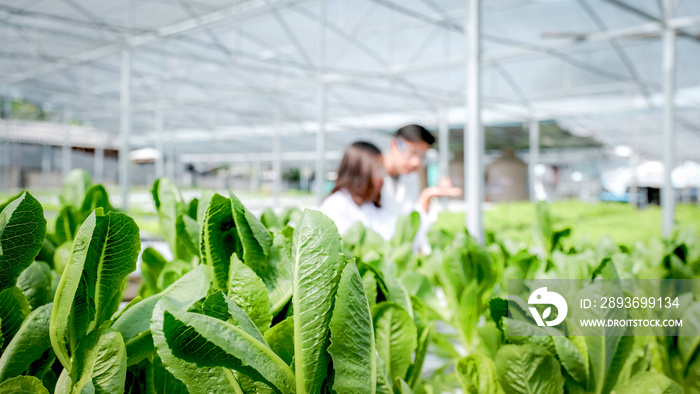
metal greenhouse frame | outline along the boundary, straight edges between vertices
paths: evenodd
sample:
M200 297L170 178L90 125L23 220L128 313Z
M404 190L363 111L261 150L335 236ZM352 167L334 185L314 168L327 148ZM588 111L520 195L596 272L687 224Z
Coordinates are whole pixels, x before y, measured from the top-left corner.
M174 175L177 163L271 163L278 182L283 161L312 163L317 174L326 174L329 160L337 160L348 143L361 136L386 146L395 128L414 121L436 131L439 136L440 170L448 172L449 134L463 131L464 168L469 231L483 242L484 235L480 204L483 199L484 125L521 123L530 133L530 169L538 163L540 121L554 120L574 134L595 138L607 144L628 146L641 155L663 159L665 166L663 193L663 235L671 234L675 202L670 170L681 160L700 159L700 12L700 2L689 0L321 0L128 0L117 2L86 0L0 0L0 95L43 103L63 131L40 127L30 133L16 129L8 118L0 129L0 184L7 185L10 143L25 141L60 145L85 144L95 149L95 178L101 179L105 148L127 152L136 147L154 147L165 154L156 163L156 175ZM128 154L120 154L119 182L124 204L130 183ZM91 127L87 132L69 129L74 118ZM63 167L70 167L70 155L65 154ZM323 192L321 182L316 182L319 199Z

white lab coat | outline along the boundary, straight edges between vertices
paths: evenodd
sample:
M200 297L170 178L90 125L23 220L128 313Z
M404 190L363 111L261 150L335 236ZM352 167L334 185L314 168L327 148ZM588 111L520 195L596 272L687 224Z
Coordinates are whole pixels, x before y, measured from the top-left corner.
M376 232L388 241L394 235L396 224L396 217L382 208L376 207L371 201L358 206L354 201L350 193L345 188L328 196L322 203L319 210L334 221L341 236L355 223L360 222L367 228Z
M421 219L421 223L415 238L413 246L415 252L430 253L430 247L427 237L427 232L437 219L437 216L432 209L430 214L426 213L424 209L418 204L421 188L420 179L417 173L413 172L408 174L402 175L395 179L390 176L385 176L383 187L381 193L381 206L393 216L395 222L400 217L409 214L414 211L419 212Z
M420 192L420 179L417 173L414 172L409 174L399 176L396 180L390 176L385 176L381 194L381 206L395 215L400 216L406 215L414 211L423 211L421 207L417 205Z

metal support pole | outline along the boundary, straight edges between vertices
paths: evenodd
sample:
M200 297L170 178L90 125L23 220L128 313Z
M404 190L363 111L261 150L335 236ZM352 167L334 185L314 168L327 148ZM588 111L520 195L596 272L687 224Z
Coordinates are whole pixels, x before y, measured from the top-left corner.
M166 172L166 176L174 182L176 182L175 163L176 159L175 154L175 140L174 142L175 135L173 135L167 144L168 149L167 160L165 160Z
M164 176L164 161L165 157L164 146L165 142L164 123L163 110L161 106L156 109L155 114L154 125L157 136L156 144L156 148L159 153L155 160L155 177L160 178Z
M539 162L540 134L540 125L538 119L531 119L529 123L529 143L530 149L529 153L528 174L528 178L530 201L534 203L538 200L536 194L535 186L536 182L536 176L535 169Z
M129 162L130 137L132 126L132 62L131 56L132 52L131 48L125 43L121 51L120 112L120 137L121 139L119 155L119 184L121 192L122 209L128 212L129 173L130 161ZM126 40L131 33L131 29L134 18L134 0L128 0L127 6L126 25L128 30Z
M10 186L10 167L11 163L9 146L10 142L9 138L11 133L10 128L10 121L12 117L12 104L13 100L11 96L9 86L5 85L3 87L3 111L5 115L5 125L4 130L5 138L0 138L0 190L7 192ZM7 22L3 30L4 42L10 42L11 27ZM11 70L11 61L10 57L6 57L4 70Z
M253 173L251 181L252 185L252 192L258 194L260 193L260 181L262 169L262 164L260 160L255 160L253 164L254 168L253 169Z
M95 147L94 157L93 178L96 183L104 183L104 148L101 144Z
M439 168L440 178L450 178L449 169L449 131L447 115L447 109L444 105L441 109L439 117L439 128L438 132L439 136L438 142L439 146L438 156L439 162ZM448 201L447 197L441 197L441 204L444 209L447 209Z
M305 166L300 168L300 191L304 192L308 192L309 188L309 174L310 170Z
M7 90L4 100L5 126L5 131L6 137L4 141L0 141L0 188L7 191L10 187L10 168L11 164L10 153L10 143L9 139L10 133L10 123L12 116L12 98Z
M24 181L22 178L22 171L23 163L22 165L23 151L23 144L18 142L15 145L14 149L11 150L12 158L12 162L14 169L11 175L11 182L17 187L21 188L25 188Z
M440 177L449 177L449 131L447 115L447 110L443 106L439 118L438 142L439 148L439 167Z
M480 0L466 0L467 12L464 26L465 30L467 58L466 71L466 95L467 117L464 135L465 155L464 159L465 187L465 194L467 209L467 228L471 235L482 245L485 241L483 222L483 215L481 207L484 193L483 160L484 145L480 106L481 93L480 76Z
M64 115L64 119L65 125L63 142L62 149L62 176L64 181L65 181L71 169L72 165L72 144L70 128L70 121L72 116L70 111L66 111Z
M9 189L9 176L8 178L9 170L9 158L8 156L9 150L6 148L9 142L4 140L0 140L0 189L5 190Z
M10 141L0 141L0 188L7 191L10 187L10 169L11 165L10 152Z
M120 132L121 142L119 156L119 185L121 190L122 208L126 212L128 209L129 173L129 142L132 125L131 118L131 50L127 48L122 49L121 78L120 103L121 110L120 125Z
M439 120L439 166L440 178L446 178L450 179L450 184L452 180L450 176L449 165L450 156L449 149L449 112L450 102L449 98L448 75L446 68L442 68L440 78L441 102ZM449 33L445 30L443 33L443 59L446 60L450 58ZM449 206L449 202L447 197L442 197L440 200L443 210L447 211Z
M173 173L173 181L176 185L181 186L185 186L184 172L185 174L185 167L184 163L179 160L176 155L176 149L174 145L172 148L173 153L172 157Z
M41 166L42 172L42 183L45 188L50 188L51 184L50 180L52 168L52 146L48 144L44 144L42 148Z
M255 191L255 177L256 179L255 167L254 163L249 163L248 168L248 173L249 177L248 181L248 192L250 193L254 193ZM235 163L231 163L228 165L233 166L234 164Z
M629 192L629 203L633 208L638 208L639 196L638 184L637 175L638 155L634 152L630 157L630 166L632 174L630 187Z
M273 156L272 166L273 178L273 206L278 207L280 203L281 183L281 150L280 133L278 127L276 127L273 137Z
M662 210L662 236L669 237L672 233L674 221L675 201L675 191L672 184L671 174L675 163L675 140L674 119L675 105L674 101L675 91L675 60L676 56L675 39L675 29L667 23L664 25L663 42L663 86L664 100L663 123L663 149L664 171L664 181L661 198ZM666 22L672 18L674 0L665 0L664 5L664 15Z
M318 27L318 56L317 79L317 103L318 131L316 141L316 152L317 156L316 165L315 188L318 203L323 199L325 178L326 126L326 87L322 78L323 69L325 62L325 29L324 22L326 7L325 0L319 0Z
M64 181L65 181L71 169L72 161L71 152L72 154L72 148L68 140L64 140L62 147L62 156L61 154L62 160L62 177Z
M157 88L157 106L154 115L154 127L156 135L156 139L155 143L158 154L155 160L154 166L155 176L156 179L165 177L165 144L166 136L164 128L164 112L165 104L163 99L165 92L165 80L167 60L170 56L163 55L159 57L158 68L159 74Z

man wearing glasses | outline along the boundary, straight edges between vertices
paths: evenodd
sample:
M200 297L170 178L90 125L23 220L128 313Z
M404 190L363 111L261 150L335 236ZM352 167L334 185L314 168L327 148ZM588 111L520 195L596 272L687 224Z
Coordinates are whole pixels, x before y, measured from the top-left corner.
M427 130L420 125L412 124L398 129L391 143L389 152L384 155L384 162L387 174L381 193L381 206L397 216L405 215L415 210L421 215L421 228L416 237L415 248L425 252L428 246L425 240L425 233L434 220L434 215L429 218L430 204L431 200L436 197L452 197L461 195L462 190L452 186L448 178L441 179L438 186L430 187L420 190L420 179L416 171L419 169L428 150L435 141L435 137Z

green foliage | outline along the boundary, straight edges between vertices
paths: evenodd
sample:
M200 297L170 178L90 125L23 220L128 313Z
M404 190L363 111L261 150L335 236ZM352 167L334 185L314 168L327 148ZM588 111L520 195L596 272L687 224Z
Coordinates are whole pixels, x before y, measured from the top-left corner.
M388 302L384 302L377 305L373 311L373 318L376 335L376 346L379 355L387 366L389 376L393 380L397 378L404 378L411 364L411 355L415 350L417 346L417 333L415 325L412 320L407 311L398 305Z
M191 393L226 392L234 392L234 387L239 387L232 372L219 367L203 366L201 367L196 364L177 357L173 353L166 339L165 334L164 320L165 312L165 304L159 302L156 306L153 312L150 328L153 336L153 341L158 353L158 360L162 360L162 365L170 374L183 383Z
M563 393L564 380L561 374L560 365L553 355L544 348L533 345L506 345L499 350L495 362L499 380L506 393Z
M341 273L346 261L341 251L341 241L336 226L329 218L317 211L305 210L295 231L292 256L292 294L294 327L296 391L302 393L319 391L326 377L330 358L326 350L329 344L329 326L334 299Z
M102 185L91 185L85 175L77 172L64 190L62 209L52 235L39 237L38 247L49 264L31 261L38 251L21 264L13 264L17 276L0 295L5 298L0 313L6 351L1 363L2 380L29 373L41 378L55 392L114 392L127 391L163 392L165 387L174 392L326 392L334 388L338 392L407 392L422 387L420 372L430 343L432 324L418 319L411 296L401 281L378 270L368 273L366 265L360 272L354 263L348 264L334 223L318 212L289 210L279 218L269 211L262 221L250 213L232 193L228 198L213 194L185 203L172 183L161 179L154 184L153 195L163 231L175 257L171 262L150 247L143 252L141 295L117 312L127 274L133 271L140 246L137 226L128 216L115 212ZM379 303L379 325L391 348L385 362L377 351L372 308L380 299L394 301ZM17 198L2 206L6 217L13 211ZM400 244L402 267L406 268L406 247ZM395 339L408 333L408 348ZM382 252L393 258L400 256L388 249ZM365 341L357 347L358 332ZM401 325L391 325L398 315Z
M294 342L293 338L294 332L294 322L293 317L288 317L265 332L264 336L271 349L289 365L293 364L294 352Z
M150 321L157 303L162 299L166 299L173 305L186 310L206 295L212 278L210 267L200 265L183 276L158 294L146 298L132 305L116 318L112 327L120 332L124 339L129 356L139 354L142 358L144 353L148 354L155 351L151 344L144 349L141 342L145 340L148 346ZM130 365L136 362L130 360Z
M161 231L165 240L170 246L176 259L182 259L187 260L191 254L186 243L181 241L179 238L186 235L182 231L184 227L180 226L180 231L178 231L178 219L187 214L187 207L184 202L179 191L172 181L166 178L162 178L155 181L153 185L152 192L161 227Z
M0 383L0 393L31 394L48 394L49 392L38 378L31 376L18 376Z
M679 394L683 393L683 388L677 383L660 373L653 371L648 371L639 374L629 385L622 387L615 392L622 394L627 394L644 392L647 393Z
M396 236L390 242L357 224L341 239L333 222L318 211L289 209L278 216L269 208L256 218L232 192L225 196L206 191L188 203L173 183L163 178L154 183L153 196L162 233L174 257L170 261L151 247L142 252L140 296L119 309L128 275L135 270L140 247L139 229L131 218L114 209L103 186L93 185L84 172L74 172L61 193L62 206L48 235L41 205L26 191L0 205L0 392L259 393L421 393L462 391L466 393L553 393L700 392L700 341L695 335L700 327L700 301L690 288L683 290L683 309L672 313L685 319L677 337L633 337L618 329L602 328L598 336L576 336L574 332L538 327L528 320L528 305L509 286L509 279L588 278L582 291L590 298L604 293L596 278L670 278L697 279L700 275L700 243L694 230L679 231L671 238L618 246L610 237L594 243L579 241L563 219L577 214L542 205L531 207L527 216L519 216L514 208L505 224L521 230L533 227L536 243L510 239L508 231L490 233L486 245L477 244L462 227L439 224L429 233L433 251L430 255L413 254L412 242L420 223L417 213L400 219ZM588 310L582 318L609 319L624 317L617 308ZM515 328L534 334L530 337L507 335ZM608 207L595 208L604 216Z
M13 377L18 376L28 369L32 363L39 359L51 346L49 336L49 323L51 315L52 304L49 303L40 307L27 316L20 328L10 342L0 358L0 382Z
M0 326L3 342L2 349L3 353L20 328L24 320L30 312L29 304L26 297L22 291L16 287L9 288L0 292Z
M105 216L100 208L89 216L80 228L76 237L68 264L63 273L56 292L51 320L51 339L54 350L65 368L70 369L72 363L70 359L79 348L81 340L87 335L99 330L103 322L109 319L116 310L120 300L124 281L127 275L134 270L140 247L138 228L132 219L123 214L111 212Z
M561 250L562 248L561 242L563 238L569 236L571 232L570 228L566 228L562 230L554 230L552 226L552 222L548 206L545 202L541 201L536 204L536 212L537 218L536 223L536 227L540 243L547 253L551 253L555 250Z
M232 254L228 286L228 296L238 305L239 305L254 322L259 330L263 332L269 329L272 319L270 308L269 296L262 279L256 275L254 271L239 260L236 254Z
M220 195L216 194L212 199L206 214L203 225L200 248L201 248L202 263L206 264L212 267L214 274L214 288L226 292L229 278L230 256L235 252L240 255L242 254L242 248L236 230L230 201Z
M420 226L420 216L417 211L398 219L396 226L396 232L391 241L391 245L397 246L406 243L412 243L413 240Z
M73 360L68 377L72 387L72 392L94 391L111 393L121 391L125 385L127 360L126 356L126 349L121 334L117 331L110 329L91 331L87 336L81 339L73 355Z
M163 300L163 334L167 344L172 350L174 356L199 366L220 367L235 370L253 380L275 387L283 392L290 392L294 386L294 374L290 367L271 350L253 323L243 311L222 293L218 292L211 296L219 299L212 301L212 312L209 316L196 313L179 311Z
M5 205L0 212L0 268L0 292L15 286L17 279L23 270L30 266L41 248L46 231L46 221L40 204L30 193L24 192Z
M328 349L335 366L335 374L333 388L336 392L353 393L375 392L377 380L377 368L375 342L371 313L361 278L353 262L347 264L343 271L336 296L335 305L330 324L331 344Z
M142 276L142 286L139 292L139 295L144 298L156 294L161 290L158 284L159 279L164 269L168 264L168 261L157 251L150 246L143 251L141 258L142 258L141 270Z
M65 180L59 197L60 201L63 206L69 206L76 210L80 209L87 191L92 185L92 181L90 175L85 170L79 169L73 169L68 175Z
M474 354L463 358L458 361L456 367L457 377L465 393L494 394L503 393L498 383L498 377L496 367L493 361L484 355Z
M35 309L49 302L53 299L52 288L53 275L49 265L41 261L35 261L21 273L17 281L17 286L25 295L31 308Z

